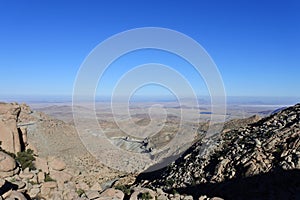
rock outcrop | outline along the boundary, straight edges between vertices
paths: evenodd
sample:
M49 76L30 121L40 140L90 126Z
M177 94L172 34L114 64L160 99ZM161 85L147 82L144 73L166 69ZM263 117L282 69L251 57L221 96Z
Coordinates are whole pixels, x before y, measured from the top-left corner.
M1 148L8 152L16 154L21 151L27 149L28 147L35 148L28 142L27 130L27 126L25 126L35 120L33 116L31 116L32 112L29 107L25 104L20 105L16 103L0 103L0 134Z
M60 120L54 119L42 113L32 111L26 104L8 103L0 103L0 139L1 143L0 148L0 198L9 199L73 199L93 199L98 198L100 194L107 187L102 187L104 182L114 178L120 174L98 164L88 153L80 141L73 127ZM28 154L32 149L34 153L28 157L19 157ZM30 156L35 156L33 161L27 160ZM22 164L30 166L26 168Z
M13 104L0 103L0 135L1 147L5 150L12 153L16 153L21 151L21 143L20 138L19 131L17 127L17 120L21 110L20 106L18 104L12 103Z
M4 178L15 175L16 174L19 172L19 169L16 163L16 162L12 157L5 153L0 151L0 178Z

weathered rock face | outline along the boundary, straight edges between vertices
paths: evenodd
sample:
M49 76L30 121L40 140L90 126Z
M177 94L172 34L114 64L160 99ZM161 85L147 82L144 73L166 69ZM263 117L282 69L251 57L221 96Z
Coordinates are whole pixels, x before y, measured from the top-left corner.
M204 139L196 143L179 159L164 170L159 175L155 174L157 179L148 181L139 181L145 186L154 188L159 187L167 190L173 188L184 188L207 183L212 184L220 183L234 179L238 180L254 176L281 171L300 169L300 103L294 106L281 111L257 122L244 127L224 132L219 136ZM298 180L298 185L300 185L300 181Z
M66 167L66 166L65 162L58 158L54 157L49 157L48 159L48 163L50 168L57 171L61 171L65 169Z
M21 145L19 133L17 126L17 119L21 110L20 106L18 104L12 103L13 104L0 103L0 135L1 147L5 150L12 153L16 153L21 151Z
M5 153L0 151L0 178L4 178L6 177L15 175L19 170L14 159L12 157Z

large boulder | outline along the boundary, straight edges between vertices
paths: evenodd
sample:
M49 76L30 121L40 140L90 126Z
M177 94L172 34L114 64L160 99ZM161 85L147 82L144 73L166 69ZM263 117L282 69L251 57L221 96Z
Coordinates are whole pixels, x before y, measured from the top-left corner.
M30 114L33 113L33 112L28 105L27 105L23 103L24 104L20 104L21 111L18 119L18 122L22 123L26 123L36 121L35 117L34 117Z
M48 174L49 173L49 169L48 164L46 159L38 157L35 157L35 159L34 164L36 168L41 170L43 172Z
M8 198L5 199L9 200L27 200L27 199L21 192L15 191L11 191L11 192Z
M113 188L109 188L107 189L103 192L100 194L98 199L101 200L123 200L124 196L125 196L123 192L119 190Z
M50 173L50 177L57 181L57 182L61 182L64 183L70 181L72 179L72 175L68 173L63 171L59 171L51 170Z
M12 157L5 153L1 151L0 152L0 177L4 178L7 177L15 175L19 170L14 159Z
M62 160L60 158L54 157L50 157L48 158L48 162L50 169L52 169L57 171L61 171L65 169L66 167L66 163Z
M49 195L51 191L52 190L56 188L57 188L57 183L54 181L48 181L50 182L45 182L41 184L41 195L45 197Z
M16 153L21 151L21 143L20 138L19 131L17 127L17 122L18 116L21 110L20 106L18 104L14 103L8 104L4 103L0 103L0 134L1 148L7 151L12 153Z

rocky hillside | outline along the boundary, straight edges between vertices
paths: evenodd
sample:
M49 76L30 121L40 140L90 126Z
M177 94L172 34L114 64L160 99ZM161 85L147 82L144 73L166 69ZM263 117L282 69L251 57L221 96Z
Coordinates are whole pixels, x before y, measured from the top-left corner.
M197 142L175 162L166 168L158 172L139 175L137 183L145 187L156 188L161 188L167 191L175 190L198 197L204 194L216 195L228 199L300 199L300 103L294 106L281 111L257 122L238 129L228 129L219 136L216 135L210 138L206 138Z
M0 148L0 199L72 199L82 197L82 199L92 199L99 196L100 192L111 186L112 180L116 180L124 173L113 170L98 163L87 151L82 144L75 131L74 127L67 124L60 120L54 119L43 113L32 111L26 104L8 103L0 103L0 139L1 143Z

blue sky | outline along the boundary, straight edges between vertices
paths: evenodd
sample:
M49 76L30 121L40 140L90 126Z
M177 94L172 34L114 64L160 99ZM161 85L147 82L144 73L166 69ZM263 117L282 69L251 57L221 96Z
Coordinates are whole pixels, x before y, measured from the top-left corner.
M210 55L218 67L223 79L227 94L231 96L300 96L300 11L300 4L297 0L277 1L224 1L220 0L194 1L69 1L26 1L0 0L0 68L1 72L0 87L0 94L9 96L14 95L71 95L77 72L82 62L92 49L102 41L115 34L130 29L142 27L162 27L172 29L183 33L194 39L202 45ZM205 94L205 85L201 79L194 74L192 69L177 58L163 59L171 56L162 53L152 52L138 52L133 56L128 56L122 64L127 63L126 69L130 69L135 64L157 61L172 66L186 77L200 94ZM116 66L106 73L102 84L106 87L99 88L99 94L108 94L124 71ZM155 86L144 88L144 94L163 94L165 90Z

